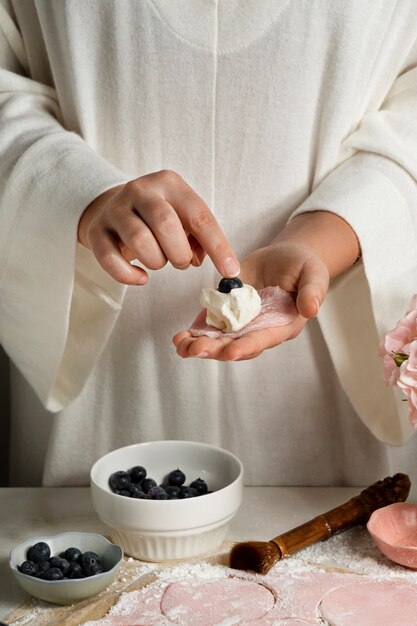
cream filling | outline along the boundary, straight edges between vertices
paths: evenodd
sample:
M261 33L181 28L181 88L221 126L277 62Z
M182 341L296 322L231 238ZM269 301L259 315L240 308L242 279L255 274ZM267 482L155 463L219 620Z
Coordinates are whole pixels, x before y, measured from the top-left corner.
M219 329L225 332L235 332L243 328L259 314L261 309L261 299L256 289L249 285L244 285L240 288L234 288L228 293L224 293L212 288L203 288L200 299L201 305L207 309L206 323Z

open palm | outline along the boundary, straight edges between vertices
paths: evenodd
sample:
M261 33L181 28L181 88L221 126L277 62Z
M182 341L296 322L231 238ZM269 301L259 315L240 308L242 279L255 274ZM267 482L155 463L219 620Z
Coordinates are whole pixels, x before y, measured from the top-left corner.
M227 335L216 338L210 338L206 336L192 337L189 331L183 331L176 334L173 339L178 355L184 358L194 357L207 358L225 361L230 360L245 360L257 357L264 351L296 337L303 329L309 318L315 317L327 292L329 283L329 273L323 261L307 247L286 242L273 244L255 251L242 261L240 278L245 283L250 284L259 289L269 286L278 286L294 295L298 312L297 317L287 325L255 330L235 339Z

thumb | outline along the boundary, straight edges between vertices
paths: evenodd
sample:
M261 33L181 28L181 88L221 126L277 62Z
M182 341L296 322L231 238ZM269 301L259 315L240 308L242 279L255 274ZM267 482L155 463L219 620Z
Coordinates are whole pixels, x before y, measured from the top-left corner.
M317 316L320 307L327 293L329 285L329 273L327 267L319 257L314 257L307 260L304 264L302 269L298 286L298 292L296 302L297 308L301 316L309 319Z

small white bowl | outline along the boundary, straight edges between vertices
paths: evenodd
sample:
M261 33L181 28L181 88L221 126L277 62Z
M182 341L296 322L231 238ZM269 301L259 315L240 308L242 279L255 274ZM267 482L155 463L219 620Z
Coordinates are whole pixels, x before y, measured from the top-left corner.
M12 548L9 559L9 564L11 571L22 588L28 593L42 600L56 604L66 605L81 601L103 590L112 582L123 559L123 551L121 547L110 542L104 537L98 534L81 532L67 532L52 536L39 536L30 538ZM51 555L57 555L70 547L78 547L82 552L93 551L100 557L104 569L102 573L81 579L66 579L53 581L43 580L20 572L18 568L26 559L28 548L41 541L47 543L51 550Z
M126 553L141 560L157 562L182 559L205 554L220 545L225 537L229 523L241 505L243 486L243 466L239 459L229 451L203 443L184 441L156 441L130 445L113 451L100 458L91 469L91 490L93 505L100 519L109 527L112 540L120 544ZM159 485L170 472L178 468L186 474L186 485L198 478L205 480L211 493L192 498L173 500L148 500L132 498L113 493L109 486L109 475L119 470L127 470L138 464L146 468L148 477L154 478Z

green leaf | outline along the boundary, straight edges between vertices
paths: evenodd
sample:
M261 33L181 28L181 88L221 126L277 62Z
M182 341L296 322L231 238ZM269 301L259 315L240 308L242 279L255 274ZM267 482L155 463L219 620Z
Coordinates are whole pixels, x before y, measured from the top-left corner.
M408 360L409 356L409 355L402 353L391 352L391 355L395 362L398 367L400 367L402 363Z

